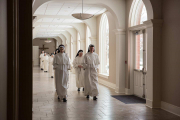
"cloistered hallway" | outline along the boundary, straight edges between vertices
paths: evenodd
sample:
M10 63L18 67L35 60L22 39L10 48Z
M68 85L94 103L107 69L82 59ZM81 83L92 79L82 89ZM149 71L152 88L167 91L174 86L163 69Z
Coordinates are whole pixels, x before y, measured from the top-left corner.
M167 112L160 109L151 109L145 106L145 104L125 104L119 101L112 97L110 96L113 95L117 95L114 91L113 89L104 86L100 84L99 89L100 93L97 101L93 101L91 97L88 101L86 98L83 94L83 91L78 92L76 86L75 78L75 74L70 73L70 78L69 85L67 102L66 103L59 101L58 101L54 85L54 79L49 77L49 73L45 73L41 71L39 67L34 67L33 70L33 120L180 120L180 118L172 114Z

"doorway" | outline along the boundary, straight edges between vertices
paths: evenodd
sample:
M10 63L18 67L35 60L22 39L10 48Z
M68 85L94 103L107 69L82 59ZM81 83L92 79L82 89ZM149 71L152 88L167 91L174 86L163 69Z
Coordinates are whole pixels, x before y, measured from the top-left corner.
M134 73L133 71L134 75L134 95L135 95L142 98L147 98L145 97L146 95L146 68L147 70L146 63L146 58L147 60L146 53L146 45L145 30L135 30L137 31L133 31L134 35Z

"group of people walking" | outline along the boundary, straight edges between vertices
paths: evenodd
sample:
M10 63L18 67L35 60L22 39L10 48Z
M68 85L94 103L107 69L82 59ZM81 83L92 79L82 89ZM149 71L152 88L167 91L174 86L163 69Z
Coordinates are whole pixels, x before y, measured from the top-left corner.
M48 72L48 70L51 77L52 79L54 75L53 67L52 62L53 64L54 54L49 55L49 54L44 52L43 50L40 56L40 66L41 70L44 70L44 72Z
M91 44L92 45L89 45L88 51L84 56L83 54L83 50L79 50L73 62L73 66L75 70L76 78L76 85L78 89L79 92L81 87L82 89L83 87L84 94L89 100L90 96L93 97L93 100L97 100L97 97L99 93L98 86L98 75L97 70L100 63L99 59L98 54L95 53L95 46ZM63 100L63 102L66 102L67 100L67 92L69 81L69 70L71 70L71 64L69 56L65 53L65 47L64 45L60 45L58 49L55 51L55 55L53 54L50 56L54 59L50 62L49 61L49 66L53 66L54 75L55 79L55 86L58 97L59 100ZM45 58L41 57L43 55L40 55L42 62L46 62L45 61ZM44 55L45 57L45 52Z

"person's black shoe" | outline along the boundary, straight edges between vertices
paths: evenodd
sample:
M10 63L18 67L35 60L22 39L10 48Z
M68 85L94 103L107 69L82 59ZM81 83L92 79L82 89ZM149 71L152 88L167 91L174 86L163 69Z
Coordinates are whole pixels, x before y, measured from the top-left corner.
M84 87L83 90L84 92Z
M42 67L41 70L43 70Z
M86 98L89 99L89 95L88 94Z
M77 91L80 91L80 89L79 87Z
M67 102L66 98L63 98L63 102Z
M60 100L59 96L58 95L58 100Z
M50 77L53 78L53 76Z
M95 96L94 95L93 100L97 100L97 97Z

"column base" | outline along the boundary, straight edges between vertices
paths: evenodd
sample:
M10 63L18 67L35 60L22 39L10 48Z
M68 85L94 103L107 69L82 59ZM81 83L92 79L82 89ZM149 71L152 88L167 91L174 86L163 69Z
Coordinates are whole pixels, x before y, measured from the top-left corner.
M115 90L115 92L121 94L125 94L125 89L120 89L116 87Z

